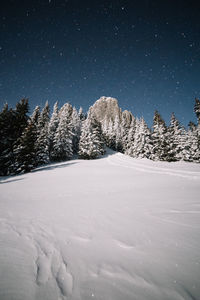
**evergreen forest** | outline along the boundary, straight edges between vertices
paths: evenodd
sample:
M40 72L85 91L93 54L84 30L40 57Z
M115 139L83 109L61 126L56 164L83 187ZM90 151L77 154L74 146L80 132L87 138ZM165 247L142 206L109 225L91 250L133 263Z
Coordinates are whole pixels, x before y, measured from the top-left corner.
M51 116L48 101L43 108L37 106L30 115L28 99L22 99L17 103L15 108L9 108L6 103L0 113L0 175L4 176L22 173L29 172L39 166L53 162L58 162L68 160L75 155L82 159L96 159L105 153L107 147L135 158L146 158L157 161L156 160L172 162L181 160L191 162L200 162L200 100L195 99L194 110L197 120L196 124L190 121L187 129L182 126L173 113L172 114L169 126L168 127L157 110L154 115L152 128L149 128L143 118L136 118L132 115L131 119L128 120L123 114L121 116L117 115L113 118L102 120L98 120L90 108L87 114L83 114L82 107L78 110L69 103L65 103L60 109L55 102Z

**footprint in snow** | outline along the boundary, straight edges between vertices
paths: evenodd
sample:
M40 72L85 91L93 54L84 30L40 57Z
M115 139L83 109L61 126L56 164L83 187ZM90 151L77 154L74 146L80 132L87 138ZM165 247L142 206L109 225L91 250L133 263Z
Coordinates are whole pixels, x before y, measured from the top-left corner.
M67 271L67 269L66 264L62 263L58 272L58 273L56 277L56 281L62 295L65 296L70 296L72 294L73 286L73 278L70 272Z
M47 252L47 244L43 249L44 243L40 243L38 248L38 257L36 261L37 270L36 277L36 281L39 286L45 284L50 278L54 278L56 282L61 295L65 298L65 297L69 297L72 293L73 287L73 278L66 263L61 254L57 249L53 249L51 245L49 243L49 249Z
M36 262L37 268L36 281L38 285L41 285L47 282L50 276L51 272L51 263L49 259L46 255L42 254L40 254Z

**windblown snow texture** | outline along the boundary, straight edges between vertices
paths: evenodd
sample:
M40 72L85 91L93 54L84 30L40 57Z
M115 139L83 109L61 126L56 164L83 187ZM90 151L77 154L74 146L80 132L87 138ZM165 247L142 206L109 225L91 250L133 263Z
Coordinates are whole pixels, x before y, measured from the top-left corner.
M165 162L155 162L144 159L134 159L119 153L109 151L107 156L96 160L76 160L44 166L30 173L1 179L0 192L0 300L32 300L36 299L51 300L59 299L86 300L94 299L137 300L188 300L200 298L200 239L199 235L200 225L200 165L191 163L177 162L172 164Z

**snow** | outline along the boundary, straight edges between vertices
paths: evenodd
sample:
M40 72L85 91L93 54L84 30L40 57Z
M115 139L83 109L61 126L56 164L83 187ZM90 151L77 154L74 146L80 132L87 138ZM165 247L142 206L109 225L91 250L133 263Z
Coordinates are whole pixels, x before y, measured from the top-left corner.
M200 237L199 233L200 227L200 164L180 162L172 163L151 161L144 159L135 159L109 150L109 154L98 160L75 160L44 166L28 174L2 178L0 186L0 300L31 300L35 299L52 300L59 299L88 300L92 299L139 300L187 300L200 298Z

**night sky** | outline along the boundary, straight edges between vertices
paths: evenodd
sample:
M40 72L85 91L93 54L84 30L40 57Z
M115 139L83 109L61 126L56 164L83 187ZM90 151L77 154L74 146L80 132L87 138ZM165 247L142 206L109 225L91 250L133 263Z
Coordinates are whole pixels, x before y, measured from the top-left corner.
M118 99L121 108L131 110L135 116L143 116L149 125L151 125L155 108L159 111L168 124L172 110L185 127L190 120L196 120L193 112L194 98L200 96L200 1L161 1L135 0L129 1L95 1L77 0L59 1L55 0L31 1L1 1L0 12L0 96L1 108L6 101L12 107L23 97L29 98L31 111L37 105L43 106L47 99L51 106L58 100L60 105L69 102L78 108L82 106L85 112L100 96L111 96Z

